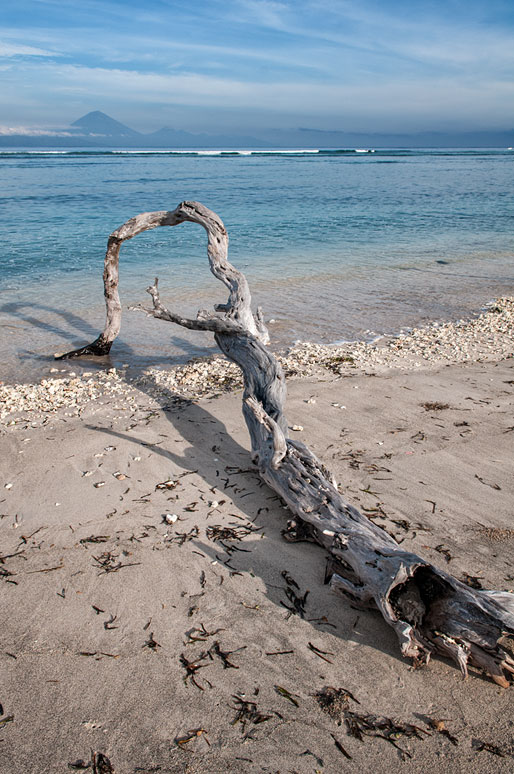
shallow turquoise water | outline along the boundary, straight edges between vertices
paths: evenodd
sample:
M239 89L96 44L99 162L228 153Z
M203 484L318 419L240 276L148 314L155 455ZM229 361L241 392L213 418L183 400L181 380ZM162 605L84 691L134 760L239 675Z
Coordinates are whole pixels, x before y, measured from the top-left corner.
M126 220L141 211L172 209L183 199L199 200L222 216L230 236L230 260L247 274L255 299L264 306L266 317L276 319L270 330L277 346L299 338L326 341L367 337L431 319L450 319L476 311L494 296L514 292L513 236L514 194L514 154L510 151L376 151L372 153L319 153L231 155L138 152L0 152L2 242L0 246L0 358L3 380L32 380L49 372L51 354L88 342L103 328L102 268L107 236ZM208 272L203 229L190 223L171 229L156 229L124 244L121 255L121 294L124 307L145 299L144 289L157 273L166 303L189 314L225 299L225 290ZM135 368L164 363L209 351L211 340L126 312L120 339L113 347L112 364L129 363Z

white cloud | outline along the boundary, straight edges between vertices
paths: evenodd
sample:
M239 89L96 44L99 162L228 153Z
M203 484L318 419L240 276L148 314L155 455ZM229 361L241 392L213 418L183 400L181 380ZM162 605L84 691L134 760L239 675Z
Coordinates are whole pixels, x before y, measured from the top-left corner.
M231 40L229 34L223 39L214 36L211 43L198 38L181 38L176 34L167 34L157 26L151 33L144 28L137 34L130 32L114 29L106 33L93 27L72 28L52 30L28 27L22 31L15 28L1 30L5 42L0 42L0 56L34 56L61 57L73 60L86 55L87 59L100 65L115 66L125 63L143 69L151 64L163 70L182 66L182 57L190 63L195 62L198 69L205 69L209 63L204 57L215 56L218 69L236 68L239 62L246 62L250 68L253 63L275 66L275 70L285 67L302 71L325 72L330 69L326 62L321 49L311 48L310 55L306 57L305 46L294 45L271 48L256 41ZM35 45L21 44L17 42L21 37ZM36 43L48 48L36 47Z
M379 122L380 128L399 131L406 127L433 128L442 117L458 116L462 126L469 122L477 126L477 116L495 125L514 122L514 83L496 80L457 82L453 79L414 81L396 79L365 84L290 82L246 82L187 73L143 73L132 70L93 68L45 63L37 68L38 82L35 88L45 100L45 83L48 84L47 99L65 96L75 101L88 99L113 105L151 104L154 112L161 107L184 106L207 109L235 109L263 113L268 124L274 112L313 119L320 126L328 116L341 122L341 128L368 129Z
M24 126L4 126L0 125L0 136L11 135L42 136L65 137L75 136L74 133L63 131L42 129Z
M99 107L128 121L164 123L174 122L179 106L200 125L207 110L214 120L223 111L237 122L285 126L289 122L354 129L435 128L442 124L483 126L488 122L502 126L514 125L513 79L514 47L511 24L501 25L493 9L479 0L464 7L464 1L421 4L398 0L397 6L376 0L200 0L196 6L164 0L142 9L113 0L37 0L54 14L53 23L38 27L26 13L27 27L11 26L0 31L2 83L0 98L4 120L20 125L41 119L49 124ZM21 0L29 10L33 0Z
M242 20L279 30L283 30L287 28L285 23L283 17L289 10L288 6L283 3L272 0L238 0L237 4L240 8L243 14L238 18L236 15L236 20ZM233 9L231 9L231 14L233 13Z
M55 52L50 51L36 47L13 43L8 43L0 41L0 57L15 57L19 56L40 57L53 57L57 55Z
M380 70L373 58L389 58L398 72L410 60L426 67L468 67L474 71L479 68L503 70L514 63L514 38L511 28L492 23L490 17L487 22L468 13L459 15L449 9L427 5L422 8L413 5L410 13L394 13L384 5L365 2L349 2L329 0L296 0L293 14L290 7L272 0L236 0L236 8L245 10L246 14L235 15L235 19L250 26L256 22L292 37L303 38L305 47L321 41L352 50L366 58L370 70Z

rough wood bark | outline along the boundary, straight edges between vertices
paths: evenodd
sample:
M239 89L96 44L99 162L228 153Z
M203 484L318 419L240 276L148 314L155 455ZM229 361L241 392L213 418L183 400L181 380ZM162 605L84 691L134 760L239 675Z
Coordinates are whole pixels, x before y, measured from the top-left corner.
M197 202L182 203L174 212L139 216L128 223L126 239L153 225L136 226L153 218L154 225L172 225L185 219L203 225L208 235L208 254L211 270L230 290L229 303L216 308L216 314L200 312L195 320L186 319L166 309L160 301L157 282L147 290L153 298L153 308L138 308L150 316L192 329L212 331L222 352L242 369L244 380L243 411L250 435L253 457L261 476L286 502L293 515L284 533L287 540L311 540L325 548L331 555L330 586L355 604L378 609L385 620L396 632L402 653L416 664L426 664L434 652L454 659L466 677L469 664L484 670L499 685L507 687L514 674L514 661L502 646L501 639L504 634L514 635L514 594L507 592L474 590L415 554L402 550L392 537L342 498L330 473L304 444L288 438L284 409L286 394L284 377L280 365L264 345L267 336L261 315L256 322L250 310L250 295L246 279L227 262L227 236L221 219Z

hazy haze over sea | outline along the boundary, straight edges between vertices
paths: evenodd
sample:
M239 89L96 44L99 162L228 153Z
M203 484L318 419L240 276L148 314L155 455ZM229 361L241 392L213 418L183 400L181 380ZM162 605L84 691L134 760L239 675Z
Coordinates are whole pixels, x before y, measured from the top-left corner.
M475 312L496 295L514 293L513 190L514 152L505 150L330 152L237 152L31 151L0 152L2 241L0 248L0 358L3 381L34 381L49 373L52 354L89 342L102 330L104 319L102 272L107 237L114 229L139 212L174 208L183 199L198 200L220 214L230 234L230 261L247 275L255 302L263 305L274 345L284 346L299 338L325 342L371 337L435 319L453 319ZM164 303L189 315L227 299L225 288L209 274L204 230L190 223L145 233L122 245L120 267L120 292L124 313L120 337L113 346L110 362L117 366L127 363L135 370L151 365L162 366L216 350L209 338L125 310L127 306L147 299L144 289L158 274ZM69 367L82 368L76 360Z

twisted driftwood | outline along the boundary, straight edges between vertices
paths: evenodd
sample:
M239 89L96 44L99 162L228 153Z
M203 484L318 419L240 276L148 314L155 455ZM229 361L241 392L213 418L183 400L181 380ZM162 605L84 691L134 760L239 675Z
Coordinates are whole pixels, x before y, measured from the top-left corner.
M238 319L247 330L266 343L270 340L259 308L255 317L251 312L249 305L242 303L242 299L250 296L246 278L227 261L228 245L228 235L220 219L212 212L196 202L183 202L173 211L162 211L140 214L124 223L109 236L105 258L103 276L106 307L106 320L103 332L91 343L66 353L55 355L55 359L59 360L88 355L103 356L109 353L113 342L119 334L121 326L121 304L118 290L119 278L119 254L122 243L145 231L161 226L174 226L187 221L200 224L206 228L208 235L208 254L213 275L227 286L230 292L227 304L217 306L215 310L224 312L231 319L233 309L241 309Z
M253 317L249 290L245 277L227 262L228 239L223 223L213 212L196 202L183 202L174 212L139 215L117 230L109 239L108 257L117 264L109 276L116 280L119 245L123 240L157 225L174 225L186 220L202 225L208 233L208 254L211 272L230 289L228 304L216 307L216 313L199 312L196 320L186 319L166 309L161 303L156 281L148 290L153 300L153 308L136 307L148 315L192 329L212 331L221 351L242 369L244 380L243 411L250 435L253 458L265 482L281 496L294 515L283 535L289 540L311 540L323 546L331 555L330 586L358 605L378 608L384 619L396 632L403 655L412 658L415 664L426 664L434 652L452 658L466 677L468 664L480 668L501 686L507 687L514 674L514 661L499 642L504 633L514 635L514 594L507 592L474 590L412 553L402 550L391 536L346 502L339 492L331 474L305 445L287 438L287 423L283 412L286 394L284 377L280 365L264 345L269 338L261 316ZM109 322L102 336L107 343L116 326L109 328ZM116 285L110 285L111 297L117 297Z

